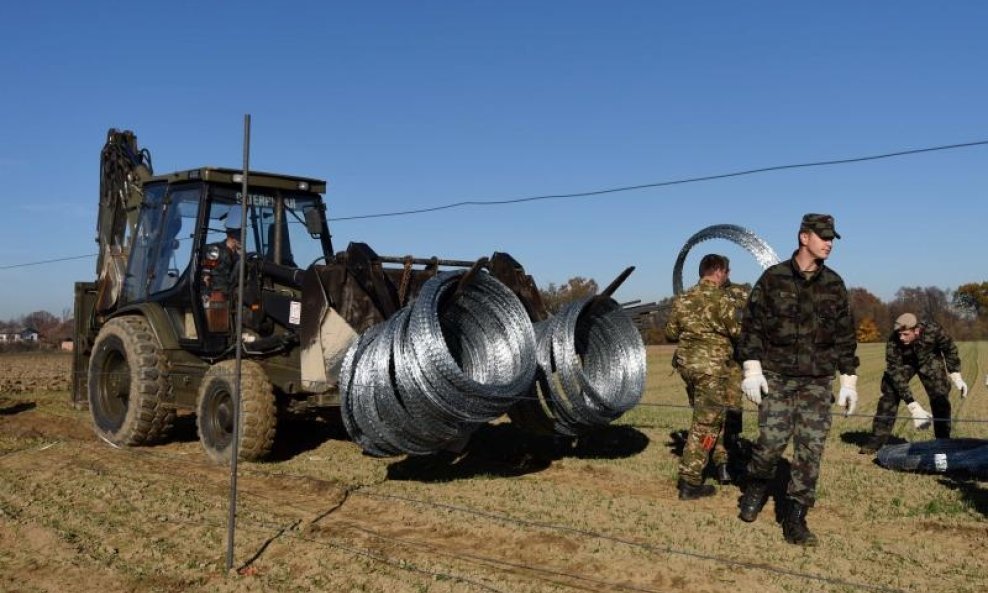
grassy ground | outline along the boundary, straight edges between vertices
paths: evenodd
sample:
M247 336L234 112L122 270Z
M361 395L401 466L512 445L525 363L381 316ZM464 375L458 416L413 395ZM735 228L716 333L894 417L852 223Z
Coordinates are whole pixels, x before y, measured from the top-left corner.
M818 503L808 519L822 544L809 550L785 544L771 504L755 524L736 519L737 488L723 486L715 497L685 504L675 499L677 432L688 427L689 413L679 377L671 374L669 348L650 348L648 383L643 403L613 426L564 450L522 434L505 421L480 430L462 458L374 459L361 455L332 417L298 420L282 427L275 462L241 465L234 572L225 571L229 472L210 463L197 442L192 418L182 417L173 441L153 448L114 449L93 437L87 414L70 408L66 391L0 392L0 591L398 591L758 591L985 591L988 583L981 566L988 553L988 490L983 482L957 477L890 472L856 451L871 425L883 363L882 345L862 345L859 416L835 419L824 461ZM965 401L954 391L955 435L988 438L988 423L963 421L988 419L988 343L961 343L964 373L972 392ZM932 438L903 419L896 426L897 437L912 441ZM751 407L745 417L745 435L753 440L757 428Z

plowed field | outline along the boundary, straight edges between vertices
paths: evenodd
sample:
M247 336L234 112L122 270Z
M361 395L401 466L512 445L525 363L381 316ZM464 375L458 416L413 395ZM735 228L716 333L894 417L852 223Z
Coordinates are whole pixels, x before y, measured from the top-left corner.
M882 365L881 345L861 346L861 416L835 419L824 461L818 502L808 519L821 544L809 550L785 544L771 501L755 524L736 519L737 486L719 487L717 495L695 502L677 501L675 486L679 431L688 426L689 412L679 377L670 374L670 349L651 349L645 402L607 430L563 449L521 433L505 421L481 429L460 458L373 459L362 455L332 416L290 420L281 425L274 461L241 464L233 570L225 570L230 478L228 469L211 463L198 444L193 417L181 416L171 441L155 447L115 449L94 437L87 412L69 406L69 356L0 356L0 592L344 591L409 592L664 591L766 593L789 591L940 591L980 593L988 589L988 486L964 477L890 472L857 453L875 408ZM953 391L957 436L987 437L988 412L984 372L988 367L988 344L961 344L970 396L964 401ZM896 434L909 441L932 438L902 420ZM746 436L753 439L757 430L752 407L746 410Z

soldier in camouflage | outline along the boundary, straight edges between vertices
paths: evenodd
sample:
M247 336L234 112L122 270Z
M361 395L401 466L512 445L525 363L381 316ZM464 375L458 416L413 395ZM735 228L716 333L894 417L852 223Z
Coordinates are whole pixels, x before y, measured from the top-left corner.
M856 338L845 285L840 276L824 264L832 249L836 233L832 215L808 214L803 217L798 235L799 247L790 260L769 267L758 280L750 295L739 341L738 353L743 363L742 389L746 397L759 407L759 436L747 469L748 482L739 503L741 520L753 522L767 501L768 485L791 437L794 450L782 531L787 542L800 545L815 545L818 539L806 526L806 514L814 503L820 463L831 422L830 408L833 402L832 382L835 371L839 371L841 387L838 402L850 416L857 404L856 381Z
M920 322L913 313L905 313L898 317L886 345L886 369L881 382L881 395L873 423L872 438L861 447L860 452L866 454L874 453L883 446L891 435L900 400L905 401L917 428L927 428L932 417L935 437L939 439L950 438L951 424L951 405L948 397L951 381L957 387L963 397L967 396L968 388L961 375L961 362L956 345L939 324L932 321ZM909 386L910 380L918 374L929 398L932 415L913 399Z
M738 366L733 359L733 342L740 330L735 305L722 288L729 276L729 259L721 255L709 254L701 259L699 269L701 278L698 284L675 299L665 331L668 340L679 343L673 357L673 365L679 372L684 381L693 406L693 414L691 426L680 461L678 489L680 499L687 500L715 494L714 486L703 484L703 472L711 455L718 469L718 479L725 483L731 481L727 469L727 453L723 444L724 420L728 406L738 406L741 401L731 401L731 395L739 395L729 382L731 378L731 368Z

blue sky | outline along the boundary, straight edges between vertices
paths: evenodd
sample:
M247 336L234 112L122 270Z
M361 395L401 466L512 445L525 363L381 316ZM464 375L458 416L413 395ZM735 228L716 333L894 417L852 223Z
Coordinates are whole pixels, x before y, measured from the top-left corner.
M12 265L93 253L100 150L109 127L132 129L153 155L156 173L207 165L239 167L244 113L252 114L251 167L327 179L330 218L436 206L466 200L497 200L582 191L988 139L988 35L988 4L977 2L757 2L289 2L62 3L42 1L9 5L0 24L0 201L5 212L0 243L0 316L2 320L43 309L58 314L71 307L74 281L94 278L95 258L11 269ZM626 266L638 266L617 298L655 300L671 294L674 258L689 236L710 224L735 223L755 231L785 257L793 250L799 217L810 210L833 213L842 236L829 262L851 286L865 287L887 301L900 286L956 286L988 277L984 260L988 207L988 146L854 164L794 170L671 187L495 207L466 207L424 215L331 222L338 249L351 240L368 242L378 253L470 259L505 250L522 262L541 287L582 275L606 284ZM735 281L753 281L760 271L752 258L728 241L709 241L693 249L684 276L690 282L701 254L714 250L731 255Z

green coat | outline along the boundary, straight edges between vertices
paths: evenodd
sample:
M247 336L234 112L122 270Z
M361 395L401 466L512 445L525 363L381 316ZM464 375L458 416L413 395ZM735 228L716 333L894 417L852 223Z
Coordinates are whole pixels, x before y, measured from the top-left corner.
M856 354L856 337L845 284L839 275L821 262L817 270L808 279L801 273L794 258L769 267L757 281L749 298L738 346L739 360L759 360L764 370L792 377L832 377L837 369L843 374L855 374L859 363Z

